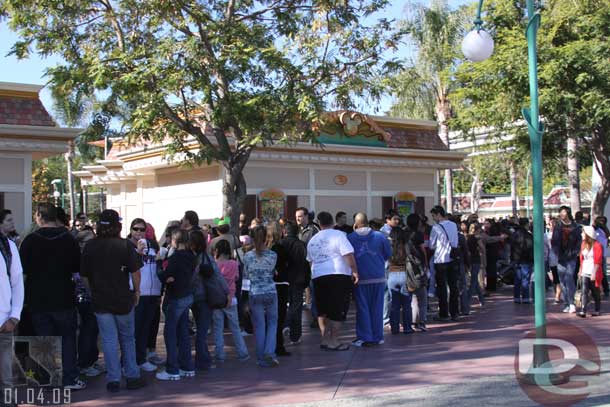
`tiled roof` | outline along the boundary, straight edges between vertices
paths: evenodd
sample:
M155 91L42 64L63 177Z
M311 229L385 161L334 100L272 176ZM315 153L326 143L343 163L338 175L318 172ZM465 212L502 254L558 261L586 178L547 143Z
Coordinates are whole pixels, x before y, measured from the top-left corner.
M394 148L422 149L429 150L440 150L447 151L448 149L439 137L436 129L420 129L385 127L383 128L392 135L387 147Z
M55 123L41 102L38 98L28 98L8 96L0 96L0 124L39 126L47 126L56 127Z

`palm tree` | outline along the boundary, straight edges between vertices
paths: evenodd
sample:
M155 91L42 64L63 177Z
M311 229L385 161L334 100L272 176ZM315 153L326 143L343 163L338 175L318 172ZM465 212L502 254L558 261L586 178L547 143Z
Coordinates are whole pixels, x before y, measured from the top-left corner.
M404 22L404 27L417 51L413 63L391 82L396 101L389 112L393 115L402 117L437 120L439 127L439 137L449 148L449 120L453 114L448 94L452 91L452 77L459 62L461 53L459 48L468 19L467 9L463 8L452 10L445 0L432 0L429 8L418 4L412 14ZM445 169L445 187L448 212L452 210L453 196L453 186L451 169Z

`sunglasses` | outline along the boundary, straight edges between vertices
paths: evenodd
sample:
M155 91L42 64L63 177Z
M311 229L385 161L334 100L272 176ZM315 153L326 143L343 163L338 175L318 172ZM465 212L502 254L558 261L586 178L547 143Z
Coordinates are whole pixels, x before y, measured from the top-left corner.
M133 226L132 230L138 232L145 232L146 228L134 227Z

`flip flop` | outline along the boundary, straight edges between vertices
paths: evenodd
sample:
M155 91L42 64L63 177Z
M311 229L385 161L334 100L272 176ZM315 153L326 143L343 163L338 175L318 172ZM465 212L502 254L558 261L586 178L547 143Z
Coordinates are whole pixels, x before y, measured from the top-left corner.
M328 351L345 351L349 350L350 346L346 344L341 344L336 347L331 347L327 346L326 349Z

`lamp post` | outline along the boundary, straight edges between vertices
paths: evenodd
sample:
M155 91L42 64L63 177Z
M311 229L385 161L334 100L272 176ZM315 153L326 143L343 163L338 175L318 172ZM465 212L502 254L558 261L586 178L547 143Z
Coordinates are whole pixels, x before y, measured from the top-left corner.
M522 113L527 123L531 149L531 163L533 191L534 270L535 288L535 317L536 337L538 341L546 337L545 302L544 244L543 239L544 230L543 207L542 154L542 142L543 126L539 119L537 59L536 37L540 22L540 15L537 11L533 0L527 0L528 23L526 33L528 48L529 83L530 95L530 109L524 108ZM479 0L477 16L474 22L475 28L463 40L462 49L467 59L476 62L481 61L489 57L493 51L493 38L482 28L481 11L483 0ZM549 361L547 347L538 345L534 347L533 366L537 368ZM527 379L532 379L536 382L542 380L546 382L554 375L545 375L546 377L537 379L541 374L533 374Z
M65 207L64 202L64 184L62 179L55 179L50 182L53 186L54 190L53 194L55 201L55 206L58 206L58 199L61 198L61 207L63 208Z

